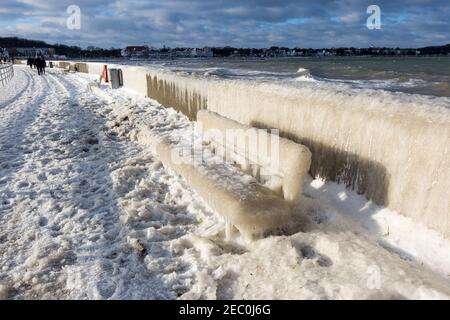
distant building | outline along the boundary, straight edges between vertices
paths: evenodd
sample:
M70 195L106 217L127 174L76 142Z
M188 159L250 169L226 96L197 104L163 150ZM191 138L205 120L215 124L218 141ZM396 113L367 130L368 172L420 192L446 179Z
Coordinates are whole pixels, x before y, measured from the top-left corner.
M213 57L214 55L212 49L208 47L203 47L205 48L196 48L192 49L190 54L192 58L193 57L207 57L205 58Z
M127 47L121 50L121 55L124 57L135 58L139 58L148 57L150 50L148 46L127 46Z
M6 50L8 49L0 48L0 59L9 59L9 52Z
M23 57L30 57L43 56L46 58L51 58L54 56L55 50L54 48L34 48L28 47L30 48L24 47L26 48L14 48L8 49L9 53L10 56Z

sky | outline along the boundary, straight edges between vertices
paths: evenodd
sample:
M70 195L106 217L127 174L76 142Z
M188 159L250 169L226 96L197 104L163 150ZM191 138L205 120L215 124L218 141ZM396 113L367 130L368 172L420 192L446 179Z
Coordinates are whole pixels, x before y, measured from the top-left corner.
M390 47L420 47L450 43L450 0L342 0L189 0L46 0L0 0L0 36L13 36L50 42L82 46L94 46L106 48L139 45L179 47L225 46L257 48L275 46L302 47L308 48L385 46ZM380 9L381 29L368 29L366 23L371 14L366 12L369 5L377 5ZM66 11L71 4L80 8L80 16L76 15L77 11Z

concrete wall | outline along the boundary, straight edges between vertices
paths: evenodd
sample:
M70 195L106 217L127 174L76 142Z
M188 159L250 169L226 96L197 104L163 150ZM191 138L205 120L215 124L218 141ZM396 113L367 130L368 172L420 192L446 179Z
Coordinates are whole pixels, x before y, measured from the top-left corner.
M88 63L88 73L91 74L99 75L103 73L103 69L104 63Z
M147 72L145 69L137 67L129 67L125 68L121 67L122 71L123 81L123 86L128 89L132 90L144 96L147 96ZM119 65L114 67L120 67Z
M73 69L79 72L85 73L89 73L88 68L88 64L86 63L75 63Z

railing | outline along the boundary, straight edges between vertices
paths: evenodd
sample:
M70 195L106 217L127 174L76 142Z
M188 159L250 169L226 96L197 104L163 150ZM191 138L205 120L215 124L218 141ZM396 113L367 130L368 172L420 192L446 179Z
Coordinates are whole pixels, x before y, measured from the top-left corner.
M14 75L14 73L13 64L0 64L0 82L2 86L5 86L11 80Z

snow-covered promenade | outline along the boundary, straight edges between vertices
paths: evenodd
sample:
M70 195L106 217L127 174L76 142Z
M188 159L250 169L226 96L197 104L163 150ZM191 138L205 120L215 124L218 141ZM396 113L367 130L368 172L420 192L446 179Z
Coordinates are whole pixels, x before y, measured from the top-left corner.
M0 299L178 299L303 299L450 298L450 240L386 208L377 206L340 185L311 179L305 189L301 206L296 210L294 220L281 233L250 243L237 239L225 241L225 222L207 207L183 179L166 170L140 133L146 130L155 134L189 131L194 124L183 115L124 89L112 90L108 88L91 91L88 86L95 76L50 69L44 77L27 67L16 66L14 79L5 87L0 87Z

